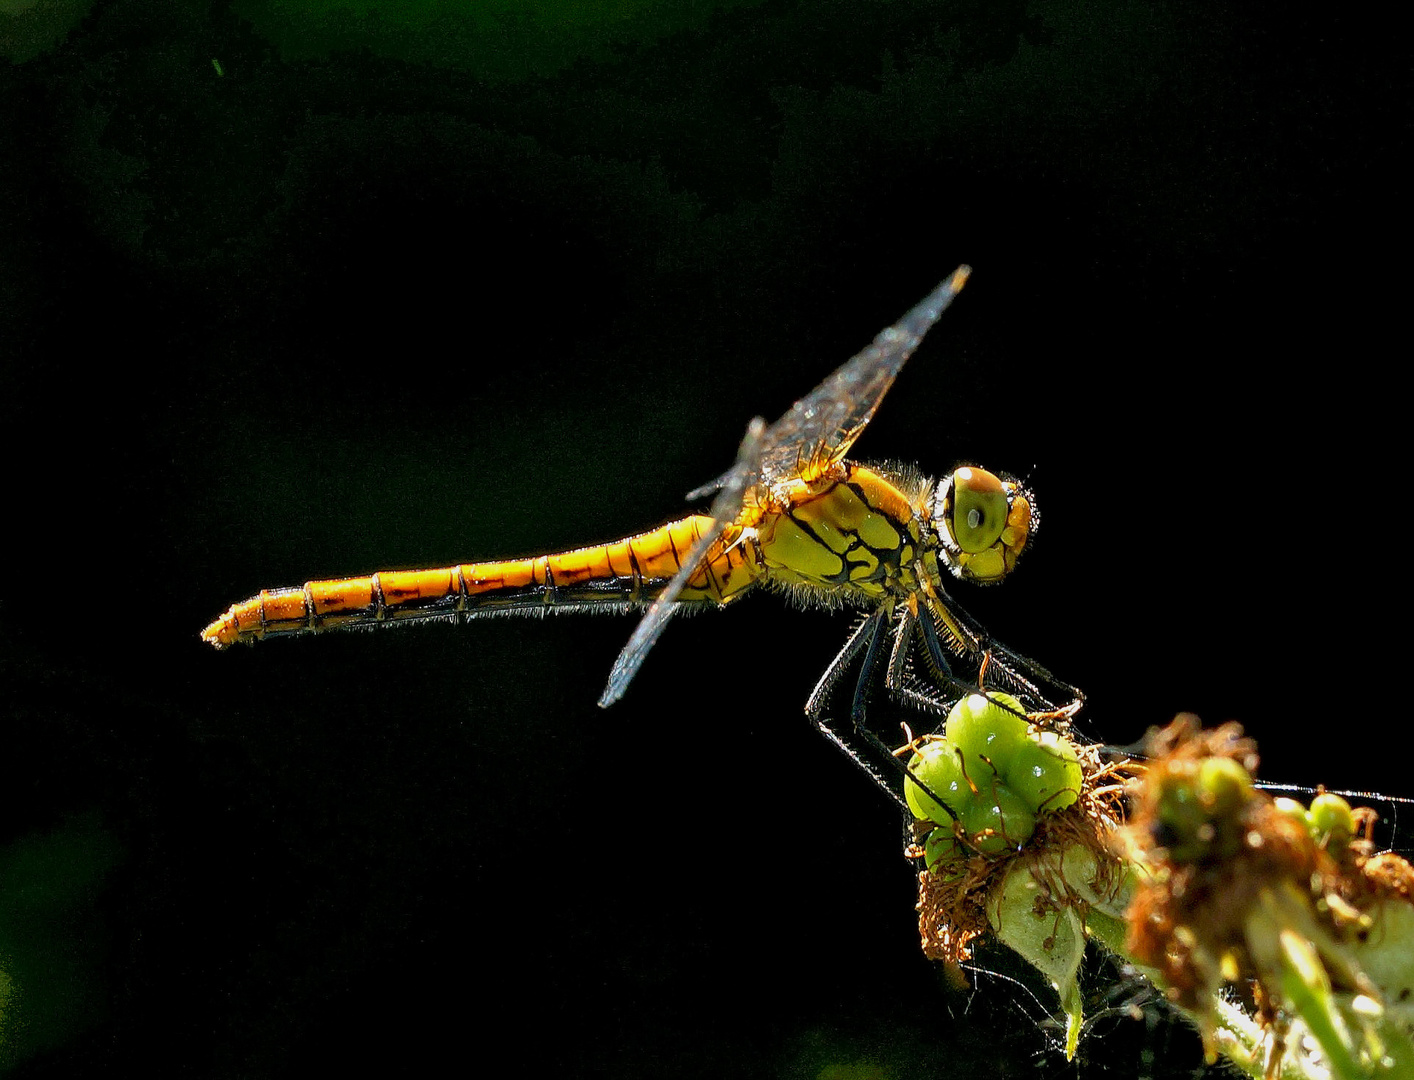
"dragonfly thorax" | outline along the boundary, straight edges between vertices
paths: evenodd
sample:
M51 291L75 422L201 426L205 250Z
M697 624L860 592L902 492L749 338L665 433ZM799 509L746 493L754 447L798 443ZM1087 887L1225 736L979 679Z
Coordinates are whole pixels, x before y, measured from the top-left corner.
M845 462L831 478L809 481L794 479L773 486L767 505L761 506L754 527L765 579L771 584L836 607L839 603L874 603L885 598L904 596L916 590L919 561L935 544L925 520L926 498L921 492L908 490L897 478L871 467Z
M943 560L954 575L961 579L987 584L998 582L1012 571L1038 521L1032 495L1017 482L974 466L962 466L938 483L931 500L931 520L936 532Z

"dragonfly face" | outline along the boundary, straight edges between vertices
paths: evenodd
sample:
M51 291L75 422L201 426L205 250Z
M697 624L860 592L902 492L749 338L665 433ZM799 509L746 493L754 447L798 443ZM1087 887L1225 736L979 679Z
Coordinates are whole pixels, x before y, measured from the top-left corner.
M962 466L937 485L932 502L932 518L949 569L957 578L985 584L996 583L1012 571L1033 530L1039 522L1032 495L1017 482L1000 478L984 469Z
M726 605L762 584L829 607L854 606L870 612L820 680L806 707L811 719L902 804L900 766L888 778L862 760L867 754L898 766L888 746L864 724L869 689L880 672L892 697L933 711L982 685L1007 689L1038 714L1069 716L1080 706L1080 691L1056 680L1042 667L997 643L946 593L943 570L962 580L994 584L1013 569L1037 522L1032 496L1019 485L974 466L960 467L935 487L910 470L874 469L847 461L845 456L874 413L902 366L965 282L969 272L964 266L775 422L753 421L733 467L695 496L716 492L709 511L609 544L539 557L310 582L300 587L265 591L235 605L203 631L202 638L218 648L268 637L423 621L457 622L490 614L648 609L615 665L599 704L617 701L674 611L682 604ZM859 671L849 716L856 739L828 728L831 689L857 660Z

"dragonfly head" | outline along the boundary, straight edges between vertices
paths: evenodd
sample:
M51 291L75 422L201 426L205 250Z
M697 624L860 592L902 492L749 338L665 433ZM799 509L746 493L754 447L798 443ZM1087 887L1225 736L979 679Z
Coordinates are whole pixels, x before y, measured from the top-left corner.
M1032 495L1016 481L1005 479L976 466L962 466L939 482L932 499L932 517L942 550L942 556L951 572L960 579L982 583L994 583L1003 579L1014 567L1038 521Z

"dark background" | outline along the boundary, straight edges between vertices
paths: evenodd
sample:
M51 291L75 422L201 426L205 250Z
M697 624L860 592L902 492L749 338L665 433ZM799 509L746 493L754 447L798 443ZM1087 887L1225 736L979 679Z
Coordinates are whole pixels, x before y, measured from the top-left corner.
M1403 403L1404 177L1395 170L1407 127L1404 47L1356 14L1272 4L777 0L721 5L413 9L103 0L0 15L0 306L7 572L0 598L0 965L9 979L3 1059L20 1076L93 1075L123 1067L199 1076L280 1075L352 1067L419 1070L453 1057L471 1072L701 1077L1190 1076L1203 1071L1195 1038L1103 963L1085 981L1099 1023L1067 1066L1044 1019L1055 1003L1002 953L984 952L976 992L953 992L920 953L894 809L802 720L803 701L849 627L845 616L793 611L770 595L672 626L619 707L593 706L632 619L569 617L279 642L218 656L196 633L235 599L309 578L545 552L631 533L682 513L682 494L727 466L749 416L776 416L964 260L976 276L902 376L855 453L943 470L964 459L1030 476L1044 517L1035 551L1007 587L963 597L996 635L1087 690L1086 734L1123 744L1182 709L1241 722L1261 741L1267 778L1408 793L1403 610Z

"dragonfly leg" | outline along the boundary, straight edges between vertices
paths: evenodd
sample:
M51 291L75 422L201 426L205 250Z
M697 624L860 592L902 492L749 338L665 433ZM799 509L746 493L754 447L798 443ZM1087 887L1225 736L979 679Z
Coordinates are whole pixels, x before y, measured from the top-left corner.
M1084 694L1079 688L1058 679L1042 665L996 641L986 640L985 645L985 654L990 665L1000 667L1005 673L1005 679L1019 685L1026 693L1034 695L1043 702L1047 700L1034 683L1021 675L1019 671L1024 670L1033 678L1045 683L1049 690L1058 690L1069 697L1069 701L1062 705L1039 711L1036 718L1070 720L1084 704Z
M960 685L961 681L954 676L935 626L931 619L921 619L919 623L925 649L925 655L936 677L951 684Z
M846 670L862 652L865 656L863 666L866 671L873 666L871 657L876 657L889 619L889 611L881 608L859 624L821 677L807 702L806 715L816 730L843 752L901 807L907 809L900 792L872 759L892 761L901 771L906 769L876 735L868 731L856 717L856 711L862 707L861 682L856 686L851 713L852 736L848 738L836 730L825 715L829 698ZM854 743L854 737L862 734L874 754L865 754Z
M856 731L868 731L865 723L874 670L877 664L881 647L889 621L890 612L881 608L870 620L872 624L857 679L851 705L850 718Z
M823 715L827 700L843 673L867 644L869 635L875 631L879 615L877 613L866 618L856 627L843 647L831 662L817 683L806 704L806 714L814 721Z
M907 805L900 791L869 758L864 756L844 737L831 726L829 720L822 716L812 716L811 721L816 730L837 747L865 772L877 787L888 794L900 808L907 810ZM907 774L906 765L889 755L886 759L896 763L900 772Z
M922 637L931 628L928 620L920 617L912 607L902 606L895 634L889 669L885 681L886 688L893 698L922 711L941 714L946 712L952 701L950 697L924 691L911 684L907 665L915 637ZM928 658L936 680L945 684L957 686L960 693L967 693L971 688L954 678L945 658L940 666L930 653Z
M991 642L981 635L977 635L977 645L981 654L976 685L967 682L954 675L948 663L944 647L935 627L930 620L920 620L921 635L924 643L924 653L937 678L946 685L958 691L963 697L986 687L985 675L992 660ZM1023 689L1031 699L1045 701L1039 690L1002 665L1002 670L1008 674L1007 685L1013 689ZM945 697L936 704L945 710L952 702ZM923 701L931 700L925 695L918 694ZM1013 711L1004 703L997 703L1003 708ZM1028 719L1025 714L1018 714Z
M910 640L916 631L917 616L915 610L908 605L900 605L898 612L898 624L895 629L889 664L885 680L886 689L895 696L900 696L906 689Z
M954 675L932 619L924 617L915 619L911 628L923 641L923 655L934 680L943 686L954 689L959 696L969 694L974 688ZM937 713L945 713L956 698L951 694L931 694L913 687L899 685L895 690L897 696L916 707Z
M816 729L839 748L906 812L911 814L902 793L902 779L910 779L938 804L947 807L928 787L912 774L907 765L866 723L869 692L891 619L891 611L881 608L859 625L821 678L807 704L806 714ZM851 705L849 736L837 732L824 714L827 698L844 671L862 652L863 656ZM895 632L890 657L890 671L887 678L891 680L902 670L901 654L906 653L906 640L915 619L905 615Z
M922 643L922 653L934 686L921 687L908 685L903 679L901 666L898 674L889 686L890 692L899 700L915 708L936 714L945 714L958 699L976 691L979 685L955 676L947 657L947 652L931 619L924 617L916 617L908 623L910 637L916 636ZM910 645L911 641L903 640L895 643L900 646ZM901 652L906 656L909 650L901 647Z
M947 659L947 650L932 619L920 619L926 655L940 681L957 688L964 694L987 688L1013 691L1021 698L1029 712L1026 718L1034 720L1072 718L1083 704L1084 695L1077 687L1059 680L1042 665L994 640L973 617L952 600L947 606L948 629L956 634L960 631L966 635L966 650L977 662L977 684L971 685L953 675ZM1052 700L1058 694L1068 700L1059 706Z

